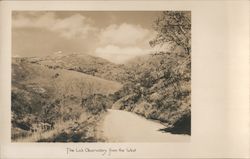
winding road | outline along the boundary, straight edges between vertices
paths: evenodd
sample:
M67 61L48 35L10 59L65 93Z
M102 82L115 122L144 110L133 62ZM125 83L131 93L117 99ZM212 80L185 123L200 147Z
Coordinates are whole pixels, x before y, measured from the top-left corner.
M103 134L107 141L110 142L189 142L190 140L190 136L186 135L176 135L159 131L159 129L165 128L163 127L165 126L157 122L150 120L148 120L140 116L133 113L121 110L119 110L109 109L105 118L104 119L102 128Z

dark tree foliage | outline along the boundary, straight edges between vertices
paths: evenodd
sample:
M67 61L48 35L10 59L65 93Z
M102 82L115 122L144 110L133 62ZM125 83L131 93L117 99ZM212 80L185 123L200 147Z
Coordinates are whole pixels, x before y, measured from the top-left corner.
M160 48L161 51L156 51L152 56L146 57L140 62L131 64L129 75L130 84L124 84L121 90L115 93L115 96L123 106L120 106L119 109L125 109L131 111L149 118L159 120L167 124L169 129L171 126L171 132L176 133L191 134L191 110L190 112L191 104L191 12L187 11L165 11L156 20L153 27L157 33L155 37L149 44L153 47ZM163 131L170 131L167 129Z
M112 104L109 99L105 95L99 94L93 94L91 95L90 95L82 99L82 104L81 104L84 109L86 109L86 111L91 113L95 115L98 114L99 114L104 111L106 111L107 107Z
M51 101L46 103L42 108L42 110L40 116L40 117L44 123L50 123L50 124L52 123L61 116L59 109L61 108L59 108L60 106L60 102L59 104L58 100L54 100L56 101Z
M191 50L191 12L189 11L164 11L161 16L157 18L153 27L157 33L156 37L151 41L150 40L150 45L153 47L157 45L162 45L166 43L170 45L173 50L178 46L183 48L187 54L190 54Z
M169 84L173 85L175 88L176 98L183 93L180 89L180 84L183 80L187 81L191 81L191 55L190 57L191 49L191 11L164 11L161 16L158 17L155 22L153 27L157 33L156 37L150 42L150 46L154 47L158 45L162 46L166 44L170 46L170 50L166 50L155 54L162 56L165 54L167 61L162 63L165 67L164 76L167 80ZM184 53L177 53L173 54L176 47L184 49ZM166 51L171 51L169 52Z

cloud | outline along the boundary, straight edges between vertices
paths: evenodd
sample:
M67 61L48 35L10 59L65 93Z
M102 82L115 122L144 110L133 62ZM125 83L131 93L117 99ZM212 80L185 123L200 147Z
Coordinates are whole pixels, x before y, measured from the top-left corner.
M14 16L12 23L14 28L37 28L46 29L55 32L59 33L62 37L69 38L78 37L82 38L86 38L89 32L96 30L94 29L96 28L91 25L91 20L80 14L75 14L68 17L62 18L60 18L56 17L55 13L51 12L47 12L40 14L33 13L31 12L32 13L20 14Z
M102 30L99 37L102 44L117 45L124 45L122 46L129 45L136 45L150 36L150 32L149 30L144 28L139 25L136 25L124 23L123 24L117 25L118 24L113 24Z
M123 23L119 25L117 24L112 24L105 28L100 31L99 38L100 42L98 48L95 49L95 55L103 58L115 63L121 64L126 62L134 57L149 54L149 51L150 52L148 43L151 38L152 38L153 32L153 31L146 29L139 25L124 23Z
M78 50L83 50L89 54L101 57L111 61L115 63L124 63L129 60L137 56L148 54L149 44L148 46L149 38L150 40L155 33L151 30L143 27L143 26L131 23L123 23L111 24L108 26L98 23L97 19L91 19L84 15L78 13L72 14L65 14L59 14L56 12L32 12L14 12L13 17L12 24L13 28L31 28L45 29L53 32L53 34L49 32L40 32L40 30L25 30L27 34L33 37L35 36L46 39L50 41L48 45L52 48L56 47L60 50L68 50L78 48ZM62 40L56 36L58 35L65 38ZM42 52L45 48L41 48ZM67 41L66 44L63 40ZM115 22L114 20L111 22Z
M108 46L97 48L95 51L95 55L103 58L118 64L124 63L129 60L137 56L148 54L150 51L150 50L139 48L141 47L131 46L125 47L121 47L114 45L106 45Z

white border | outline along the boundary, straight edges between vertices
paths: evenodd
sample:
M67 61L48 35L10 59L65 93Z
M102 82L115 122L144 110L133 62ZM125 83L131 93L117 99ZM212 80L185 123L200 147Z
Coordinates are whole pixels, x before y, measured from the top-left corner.
M0 136L1 146L0 158L99 158L166 158L215 157L219 158L224 157L249 157L249 109L248 105L249 101L249 78L248 74L249 70L248 58L249 48L249 1L185 1L87 1L38 1L34 2L30 1L5 1L1 2L0 11L0 89L0 128L1 132ZM190 143L79 143L75 144L71 143L10 143L10 116L11 50L11 10L110 10L134 10L138 11L166 10L192 10L192 135ZM73 146L95 148L122 147L124 148L129 147L137 149L136 153L120 153L109 156L103 156L97 153L81 153L69 155L66 154L66 147L75 147Z

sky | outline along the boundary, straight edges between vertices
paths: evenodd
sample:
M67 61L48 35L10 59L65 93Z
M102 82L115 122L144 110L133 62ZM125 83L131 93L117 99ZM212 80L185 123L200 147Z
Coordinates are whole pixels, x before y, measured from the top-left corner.
M61 52L65 54L70 54L74 53L81 54L89 54L93 56L101 57L115 63L123 63L137 56L148 54L152 49L149 45L149 40L153 39L156 34L152 27L154 20L162 13L157 11L101 11L31 11L14 11L12 14L12 55L16 57L22 57L45 56L55 53Z

